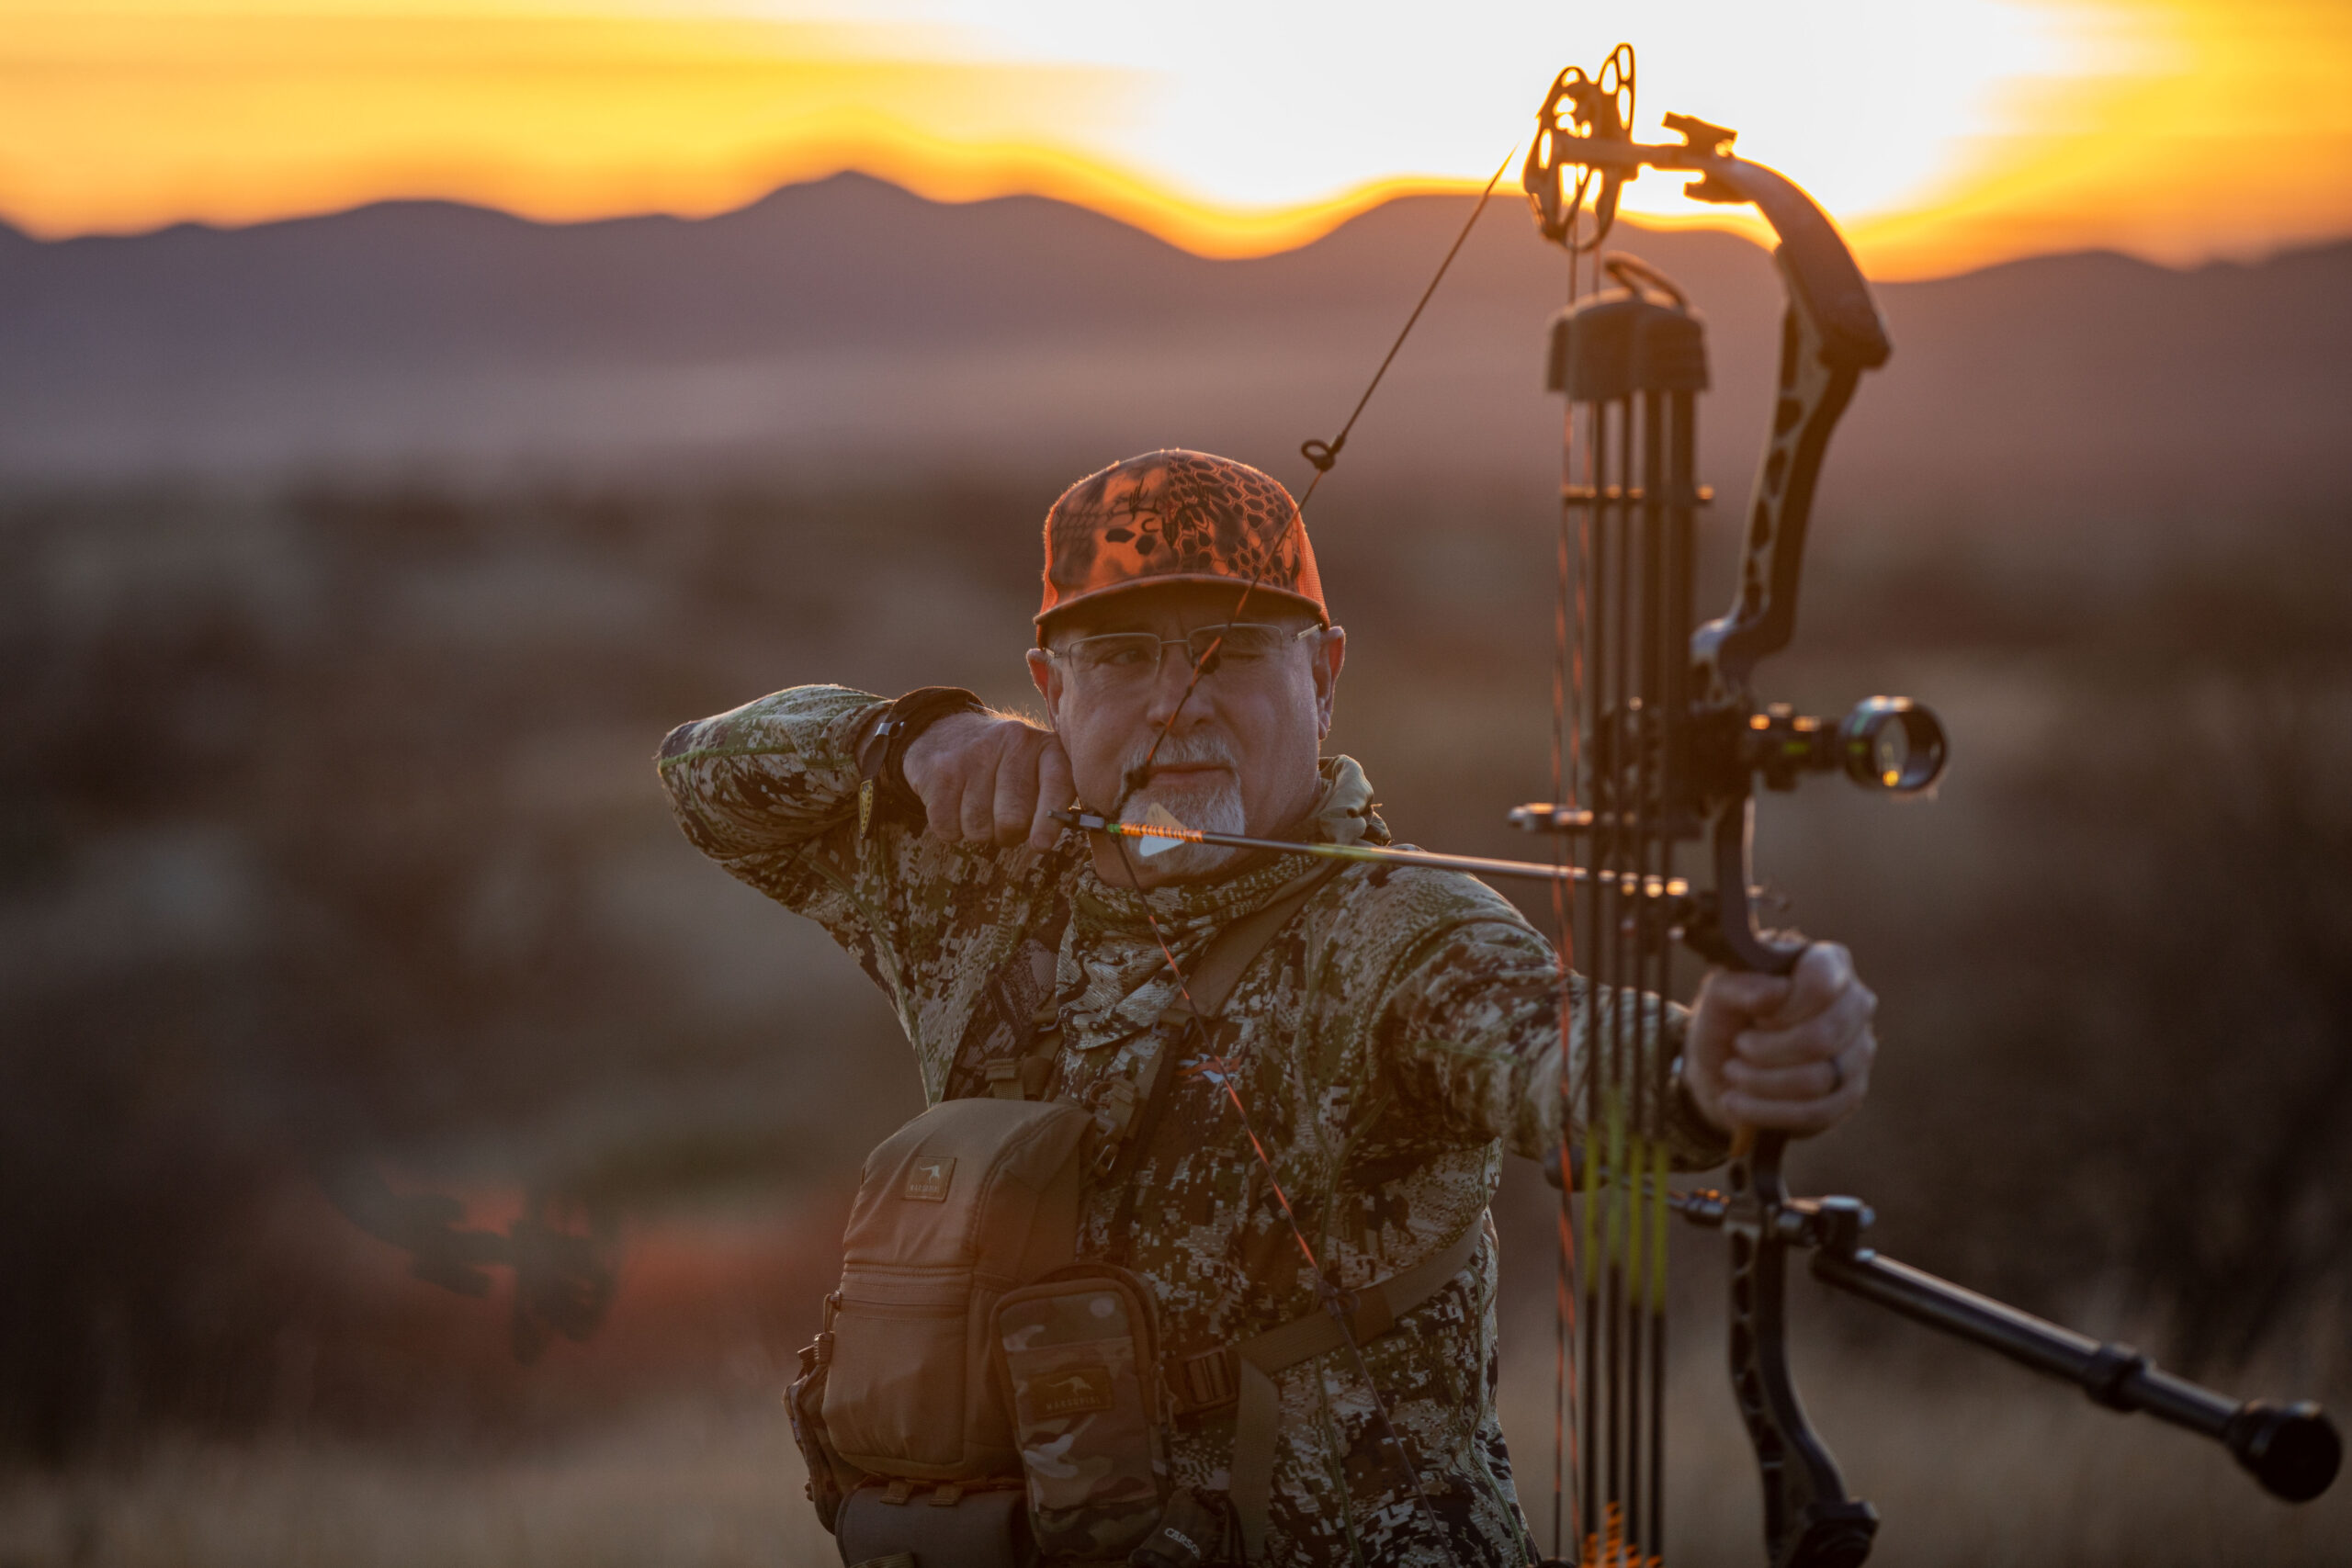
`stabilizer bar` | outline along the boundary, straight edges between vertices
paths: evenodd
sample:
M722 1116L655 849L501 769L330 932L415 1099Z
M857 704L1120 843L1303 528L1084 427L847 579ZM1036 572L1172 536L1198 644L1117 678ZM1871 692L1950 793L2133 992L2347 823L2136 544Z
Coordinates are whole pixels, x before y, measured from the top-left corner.
M1787 1199L1763 1223L1781 1245L1811 1248L1810 1270L1818 1280L1942 1332L1984 1347L2038 1372L2082 1386L2094 1402L2120 1412L2141 1411L2222 1443L2267 1490L2288 1502L2308 1502L2328 1490L2342 1465L2342 1441L2333 1421L2317 1404L2306 1401L2281 1405L2260 1400L2238 1401L2166 1371L2129 1345L2096 1340L1860 1246L1871 1212L1857 1198ZM1732 1203L1717 1192L1681 1193L1668 1201L1686 1221L1710 1228L1722 1226Z

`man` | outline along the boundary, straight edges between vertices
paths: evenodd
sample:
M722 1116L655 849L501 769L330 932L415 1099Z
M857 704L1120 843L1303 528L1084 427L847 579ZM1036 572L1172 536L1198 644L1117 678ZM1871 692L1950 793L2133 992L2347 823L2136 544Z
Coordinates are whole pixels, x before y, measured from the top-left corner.
M1138 1074L1186 972L1219 930L1295 891L1323 862L1191 844L1147 856L1141 841L1067 831L1049 813L1064 806L1251 836L1385 843L1368 782L1349 758L1321 759L1347 644L1326 607L1311 549L1287 491L1253 468L1197 453L1168 450L1123 461L1071 487L1046 515L1044 602L1028 660L1048 725L984 711L967 694L930 689L892 703L833 687L797 687L673 733L659 765L688 837L737 876L824 924L897 1004L931 1100L990 1092L1043 1026L1061 1031L1049 1094L1094 1106ZM1361 1348L1371 1388L1341 1353L1283 1370L1270 1497L1243 1507L1231 1405L1193 1411L1170 1432L1176 1482L1213 1496L1232 1490L1253 1562L1524 1564L1533 1557L1496 1416L1495 1257L1484 1216L1506 1150L1538 1157L1560 1137L1559 973L1553 950L1511 905L1474 878L1433 870L1356 863L1323 882L1229 993L1216 1042L1233 1092L1204 1070L1160 1076L1166 1100L1136 1150L1131 1178L1089 1194L1080 1254L1125 1263L1156 1291L1169 1365L1314 1313L1318 1295L1279 1195L1333 1284L1356 1292L1464 1244L1476 1248L1451 1281ZM1816 1134L1851 1114L1869 1083L1874 998L1836 945L1816 944L1789 978L1716 973L1660 1032L1657 1134L1687 1169L1717 1164L1739 1125ZM1414 1498L1383 1448L1379 1404L1401 1438L1424 1495ZM1195 660L1239 609L1240 620L1196 682Z

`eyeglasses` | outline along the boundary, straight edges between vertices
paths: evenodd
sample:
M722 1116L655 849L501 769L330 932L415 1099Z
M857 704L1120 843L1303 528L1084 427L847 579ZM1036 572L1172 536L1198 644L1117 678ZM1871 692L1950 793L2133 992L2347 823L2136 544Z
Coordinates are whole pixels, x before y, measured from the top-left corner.
M1157 678L1167 647L1183 647L1190 664L1201 668L1204 679L1220 675L1244 678L1265 670L1283 649L1323 629L1313 626L1295 632L1257 622L1198 627L1182 638L1163 638L1146 631L1102 634L1078 639L1060 650L1046 649L1046 656L1065 662L1073 675L1095 685L1141 685Z

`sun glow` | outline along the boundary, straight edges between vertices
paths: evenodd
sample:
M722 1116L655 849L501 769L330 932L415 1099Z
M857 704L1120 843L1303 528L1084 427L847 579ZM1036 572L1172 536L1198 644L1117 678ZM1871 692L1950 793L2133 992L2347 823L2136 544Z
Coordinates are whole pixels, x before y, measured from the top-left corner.
M2352 100L2335 87L2352 61L2352 8L2313 0L1813 0L1759 7L1746 0L1583 6L1466 0L1446 9L1224 0L1147 8L1029 0L0 0L0 215L40 235L138 230L182 220L243 223L396 197L448 197L553 220L656 210L699 216L743 204L778 185L854 166L944 200L1029 190L1081 201L1205 254L1255 254L1299 243L1393 193L1481 182L1525 130L1553 71L1631 38L1641 58L1640 133L1655 138L1661 111L1680 108L1740 130L1739 149L1803 180L1842 221L1880 276L1917 276L2048 249L2109 244L2180 261L2352 231ZM1720 222L1654 174L1627 193L1632 211L1679 221Z

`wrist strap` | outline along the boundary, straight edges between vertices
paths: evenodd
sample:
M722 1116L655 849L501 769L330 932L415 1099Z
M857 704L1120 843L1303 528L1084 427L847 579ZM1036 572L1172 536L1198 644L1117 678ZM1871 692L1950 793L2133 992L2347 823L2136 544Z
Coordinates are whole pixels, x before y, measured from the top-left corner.
M907 782L902 768L907 749L929 726L952 714L986 711L984 704L969 690L949 687L924 687L909 692L892 703L860 750L858 760L863 795L876 795L921 820L925 814L921 801ZM861 810L861 829L866 825L871 811Z

